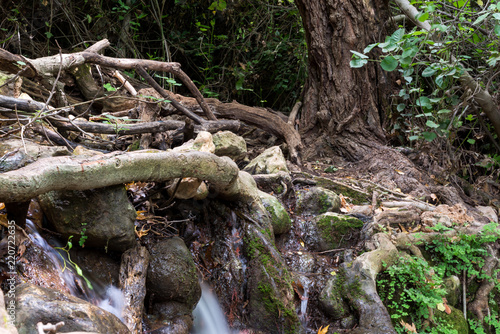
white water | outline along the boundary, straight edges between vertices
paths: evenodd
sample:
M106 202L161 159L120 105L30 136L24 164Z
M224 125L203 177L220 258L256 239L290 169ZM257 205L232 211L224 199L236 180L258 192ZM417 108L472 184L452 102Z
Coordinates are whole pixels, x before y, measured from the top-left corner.
M122 315L125 307L125 298L121 290L111 285L105 289L104 295L98 294L93 288L85 289L82 297L82 289L78 287L76 282L80 282L80 287L87 287L86 282L67 265L65 266L65 261L69 261L63 251L59 252L52 247L47 242L38 232L34 223L27 219L26 224L28 228L29 236L33 243L43 250L57 270L59 276L68 288L72 295L82 298L113 314L123 321Z
M220 306L216 296L206 284L202 283L201 285L202 289L202 296L193 313L194 321L194 326L192 334L230 334L231 332L229 328L224 314Z

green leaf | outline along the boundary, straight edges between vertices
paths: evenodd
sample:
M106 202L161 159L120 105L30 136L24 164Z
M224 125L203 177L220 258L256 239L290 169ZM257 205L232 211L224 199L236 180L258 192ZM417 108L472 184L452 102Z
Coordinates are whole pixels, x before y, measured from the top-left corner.
M350 61L350 67L353 68L360 68L364 66L368 61L365 59L361 59L357 58L359 59L354 59Z
M500 13L495 13L491 16L493 16L494 19L495 17L495 19L500 21Z
M437 136L437 134L433 132L423 132L422 134L425 140L429 142L432 142Z
M117 89L113 87L110 83L106 83L102 86L108 91L116 91Z
M404 58L409 57L413 57L417 54L418 50L419 49L415 46L412 47L407 49L403 51L402 55L400 55Z
M403 103L399 104L397 106L397 111L401 112L402 111L405 109L406 105Z
M411 136L410 135L409 140L412 141L419 139L419 136L417 135L413 135L415 136Z
M431 120L427 120L426 125L428 127L433 128L437 128L440 126Z
M419 106L427 108L431 108L431 102L429 98L425 96L421 96L423 97L419 97L416 101L417 106Z
M476 25L483 21L490 13L486 13L482 15L477 18L477 19L471 24Z
M396 69L398 65L398 61L392 56L388 56L384 58L381 63L381 67L386 71L390 72Z
M27 64L25 62L21 61L17 61L16 63L22 66L25 66Z
M421 22L425 22L429 17L429 13L425 12L427 13L423 13L416 16L416 19Z
M365 59L370 58L364 54L360 53L356 51L350 50L350 52L351 52L356 56L360 58Z
M422 73L422 77L429 77L435 74L436 72L436 71L432 66L428 66L427 69L426 67Z
M442 109L437 112L439 114L444 114L449 113L452 111L448 109Z
M495 34L500 37L500 25L496 24L498 25L495 25L494 30Z
M381 43L373 43L375 44L371 44L366 47L363 51L364 54L365 52L365 54L369 52L376 46L380 44Z
M472 145L475 144L476 141L473 139L467 139L467 142Z
M405 30L402 28L401 28L397 30L390 36L389 40L392 44L396 44L397 43L401 40L404 35Z

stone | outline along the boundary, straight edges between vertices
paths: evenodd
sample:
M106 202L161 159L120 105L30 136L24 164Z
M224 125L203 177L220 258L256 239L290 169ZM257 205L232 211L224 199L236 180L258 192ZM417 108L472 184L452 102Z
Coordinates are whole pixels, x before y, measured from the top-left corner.
M261 198L262 203L268 212L271 218L271 223L273 227L273 231L275 235L277 235L289 232L291 230L292 224L291 220L286 210L280 202L275 197L264 192L259 192L260 200Z
M147 276L147 287L148 293L154 295L154 302L161 302L174 301L186 304L188 308L192 311L198 302L201 296L201 288L198 279L196 266L189 250L182 239L177 237L173 237L159 242L152 246L150 250L151 258Z
M279 146L275 146L265 150L265 151L251 161L243 170L251 174L274 174L280 171L285 172L288 174L290 173L287 166L286 160Z
M451 313L449 314L443 311L437 309L433 312L436 319L439 323L443 323L451 327L452 330L456 330L456 333L465 334L469 334L469 326L467 321L464 317L463 312L459 310L452 306L449 306Z
M66 147L54 146L47 146L38 144L26 139L24 142L19 139L0 140L0 172L5 172L17 169L25 166L28 164L40 159L48 157L65 156L72 155Z
M213 142L215 146L215 154L219 156L227 156L236 161L245 158L247 151L247 146L245 141L243 137L237 135L232 132L228 131L220 131L213 135Z
M329 316L336 320L345 318L350 314L349 307L342 297L341 289L343 289L342 285L337 276L333 276L327 283L321 292L319 297L319 301L322 308L325 313Z
M474 220L471 216L467 215L467 209L461 204L459 203L452 206L446 205L441 205L437 206L435 210L431 211L426 211L421 214L421 221L423 225L430 227L436 226L437 224L441 224L447 227L452 227L453 223L462 226L472 223Z
M43 211L49 219L53 229L62 234L63 240L73 236L73 245L77 246L81 240L85 246L120 251L124 251L135 245L135 237L134 224L136 213L134 208L128 199L126 191L123 185L80 191L52 191L39 196L39 201Z
M313 187L309 188L304 188L296 192L297 204L297 212L302 213L314 215L321 214L327 212L339 212L340 210L341 202L339 196L334 192L330 190L320 187Z
M330 212L328 212L315 217L314 217L310 224L306 225L304 228L304 242L316 251L323 251L341 248L346 248L355 244L358 240L360 232L364 224L362 221L354 217Z
M152 333L159 334L189 334L193 326L192 309L185 304L173 301L157 303L153 304L153 314L156 319L156 323L151 326L153 328L157 328Z
M490 222L498 223L498 216L493 207L489 206L477 206L476 209L484 216L490 220Z
M443 286L446 292L446 297L448 304L452 306L456 306L460 300L462 296L461 295L461 284L460 280L457 276L453 275L443 279Z
M15 323L20 333L37 333L36 326L38 322L55 324L62 321L66 324L59 331L66 332L85 332L108 333L126 334L130 333L127 327L114 315L88 302L76 297L59 292L61 291L41 287L27 283L23 283L17 286L16 293L16 302L17 310Z

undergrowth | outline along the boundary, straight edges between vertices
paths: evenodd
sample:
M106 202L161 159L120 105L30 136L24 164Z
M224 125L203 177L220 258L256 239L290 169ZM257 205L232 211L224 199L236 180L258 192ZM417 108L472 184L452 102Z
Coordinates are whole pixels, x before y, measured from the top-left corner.
M443 233L452 230L442 226L437 226L435 230L442 233L428 243L421 245L425 254L425 258L404 254L391 266L377 277L377 288L380 296L391 315L397 333L424 333L461 334L467 331L467 324L464 319L450 320L455 318L446 315L452 313L452 308L447 303L447 292L444 287L444 280L453 275L461 278L465 277L471 286L467 286L467 302L473 301L475 293L482 280L495 280L495 288L490 292L489 299L490 311L482 324L472 314L468 314L468 321L469 333L500 333L500 323L498 307L493 296L500 293L500 284L498 280L498 269L491 276L484 272L483 267L487 253L485 246L500 239L499 224L492 223L485 226L480 234L469 234L461 233L451 236ZM455 306L461 310L463 306L460 301ZM462 311L455 310L456 315Z

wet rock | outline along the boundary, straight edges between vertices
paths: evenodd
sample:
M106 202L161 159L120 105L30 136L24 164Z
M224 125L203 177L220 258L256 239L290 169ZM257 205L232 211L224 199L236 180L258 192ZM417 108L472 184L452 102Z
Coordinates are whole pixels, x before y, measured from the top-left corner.
M247 146L245 141L242 137L237 135L230 131L220 131L213 135L213 142L215 146L215 154L219 156L227 156L236 161L245 157L247 153Z
M251 174L274 174L280 172L285 172L289 175L289 171L283 154L281 150L277 145L266 150L258 156L251 161L243 170Z
M443 286L446 292L446 297L448 304L452 306L456 306L460 300L461 296L461 287L460 289L461 284L460 280L457 276L453 275L443 279Z
M320 214L327 212L339 212L341 203L338 195L332 191L321 187L313 187L309 188L302 189L296 192L297 202L297 212L302 213L315 215Z
M319 301L322 308L325 313L334 319L342 319L348 317L350 313L349 307L342 297L342 292L343 287L337 276L335 276L329 280L319 296Z
M151 259L147 277L147 290L153 297L155 302L160 302L175 301L186 304L192 311L201 297L201 288L198 280L196 268L194 261L189 250L182 239L175 237L170 239L160 241L150 249Z
M56 231L62 234L63 238L74 237L72 244L76 245L80 242L84 242L85 246L100 248L119 251L123 251L135 245L134 223L136 216L135 210L128 200L126 190L122 185L82 191L53 191L39 196L40 205Z
M119 284L119 280L120 262L104 252L89 248L77 248L75 247L70 250L71 259L86 273L95 281L105 286L111 285L118 286Z
M192 308L185 304L173 301L168 302L155 303L153 307L153 313L156 320L151 326L153 329L150 333L161 334L189 334L193 326Z
M321 215L314 217L310 224L306 225L303 238L305 243L315 250L322 251L341 248L345 248L356 243L359 237L360 231L364 223L358 219L350 216L328 212Z
M52 146L46 146L37 144L29 140L24 140L24 146L22 140L14 139L0 141L0 172L5 172L23 167L30 163L42 158L60 156L71 155L71 154L66 147Z
M0 322L0 334L18 334L18 330L14 327L13 322L16 313L15 308L12 304L7 305L7 309L6 307L3 293L0 289L0 318L4 320Z
M280 202L273 196L263 192L260 192L260 198L264 206L270 215L273 228L273 232L277 235L289 232L292 226L291 220L286 210Z
M100 308L74 296L67 295L59 291L40 287L28 283L24 283L17 286L16 295L17 312L16 317L16 326L20 333L33 334L37 334L36 325L38 322L55 324L62 321L66 324L60 329L65 332L79 331L84 332L111 333L124 334L130 332L124 324L114 315Z
M293 301L294 293L291 283L292 279L284 261L271 240L272 237L265 231L260 231L254 226L248 225L245 229L245 251L250 259L248 271L249 275L247 289L247 293L249 301L248 308L249 323L255 328L270 333L302 333L303 331L296 313Z

